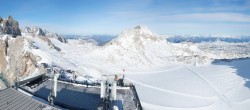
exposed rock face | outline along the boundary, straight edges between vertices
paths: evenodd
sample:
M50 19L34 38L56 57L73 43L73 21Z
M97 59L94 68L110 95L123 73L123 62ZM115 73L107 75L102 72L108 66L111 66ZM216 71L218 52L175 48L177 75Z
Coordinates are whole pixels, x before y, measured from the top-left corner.
M0 16L0 24L3 20Z
M0 17L0 25L1 23L0 28L0 34L8 34L13 36L14 37L19 36L21 35L21 31L20 31L18 22L15 20L14 20L12 16L9 16L8 19L4 20Z
M4 39L6 40L0 39L0 72L3 74L5 74L6 78L9 82L11 84L13 84L16 78L16 68L18 68L18 71L21 78L23 78L31 74L37 69L37 65L36 61L37 57L32 54L31 53L24 50L24 45L25 45L24 41L25 41L23 37L11 38L10 36L6 36L8 37Z
M26 76L30 74L35 70L33 69L37 67L37 63L35 58L36 58L34 55L28 52L26 53L22 56L20 64L21 64L20 67L20 71L19 69L20 73L20 76Z
M6 52L7 48L7 44L6 44L5 40L0 40L0 72L1 74L4 69L6 62L6 57L5 57L7 53Z

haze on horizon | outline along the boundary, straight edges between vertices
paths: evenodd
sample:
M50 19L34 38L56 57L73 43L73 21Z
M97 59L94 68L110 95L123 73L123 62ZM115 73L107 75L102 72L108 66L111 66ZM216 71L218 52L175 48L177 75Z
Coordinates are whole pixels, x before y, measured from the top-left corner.
M2 4L0 8L0 17L6 18L10 15L19 21L20 27L31 26L38 26L50 31L62 34L119 34L122 30L133 27L140 24L149 27L154 33L161 34L186 34L190 35L195 34L195 35L206 34L237 35L250 35L250 0L190 0L186 1L182 0L104 0L50 0L0 0Z

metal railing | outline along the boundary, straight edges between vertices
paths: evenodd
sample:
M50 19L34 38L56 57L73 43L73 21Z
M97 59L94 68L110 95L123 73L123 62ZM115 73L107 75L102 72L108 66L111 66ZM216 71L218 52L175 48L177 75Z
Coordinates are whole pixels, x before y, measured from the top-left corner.
M132 83L130 87L132 89L135 99L134 99L136 107L139 109L137 110L143 110L140 100L135 87Z

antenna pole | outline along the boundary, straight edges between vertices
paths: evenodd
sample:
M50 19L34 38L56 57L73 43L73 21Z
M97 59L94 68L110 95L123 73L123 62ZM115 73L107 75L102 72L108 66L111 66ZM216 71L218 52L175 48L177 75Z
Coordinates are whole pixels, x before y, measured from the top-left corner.
M51 88L51 92L48 98L49 104L53 106L54 106L54 99L56 98L57 94L57 80L59 76L59 74L56 74L54 69L52 69L52 79L53 77Z

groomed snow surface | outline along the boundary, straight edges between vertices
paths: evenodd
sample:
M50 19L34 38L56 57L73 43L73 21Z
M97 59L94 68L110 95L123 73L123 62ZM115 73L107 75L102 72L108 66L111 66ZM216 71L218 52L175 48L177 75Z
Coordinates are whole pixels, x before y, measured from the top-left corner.
M190 43L184 44L165 42L166 40L159 37L158 39L151 31L144 27L139 26L123 32L116 38L102 46L94 45L96 43L90 42L85 42L81 40L68 40L68 43L62 43L54 38L50 38L51 42L56 46L60 48L60 52L50 48L46 42L37 37L29 36L24 36L29 40L33 41L33 46L37 48L30 47L25 49L41 57L40 63L46 63L56 65L64 69L69 69L75 71L80 76L89 75L99 80L103 74L125 74L126 80L135 84L140 99L145 110L249 110L250 106L250 60L248 59L235 60L228 62L219 61L213 63L213 58L217 58L216 53L220 54L219 58L234 58L249 57L248 50L249 42L244 42L243 44L225 43L221 45L217 42L214 44L207 43L208 47L204 44L194 44ZM232 47L236 53L231 53L224 47L231 47L227 45L235 45ZM205 62L198 65L194 65L197 59ZM237 51L242 48L244 49L241 51ZM222 52L227 52L226 54Z
M132 73L127 75L127 79L131 81L135 84L140 98L143 103L142 104L146 109L155 110L159 109L160 110L248 110L250 107L250 86L249 77L250 79L249 70L250 60L241 60L237 61L218 63L213 64L200 67L197 67L185 65L181 65L176 66L176 69L166 67L165 70L144 74L138 74Z

